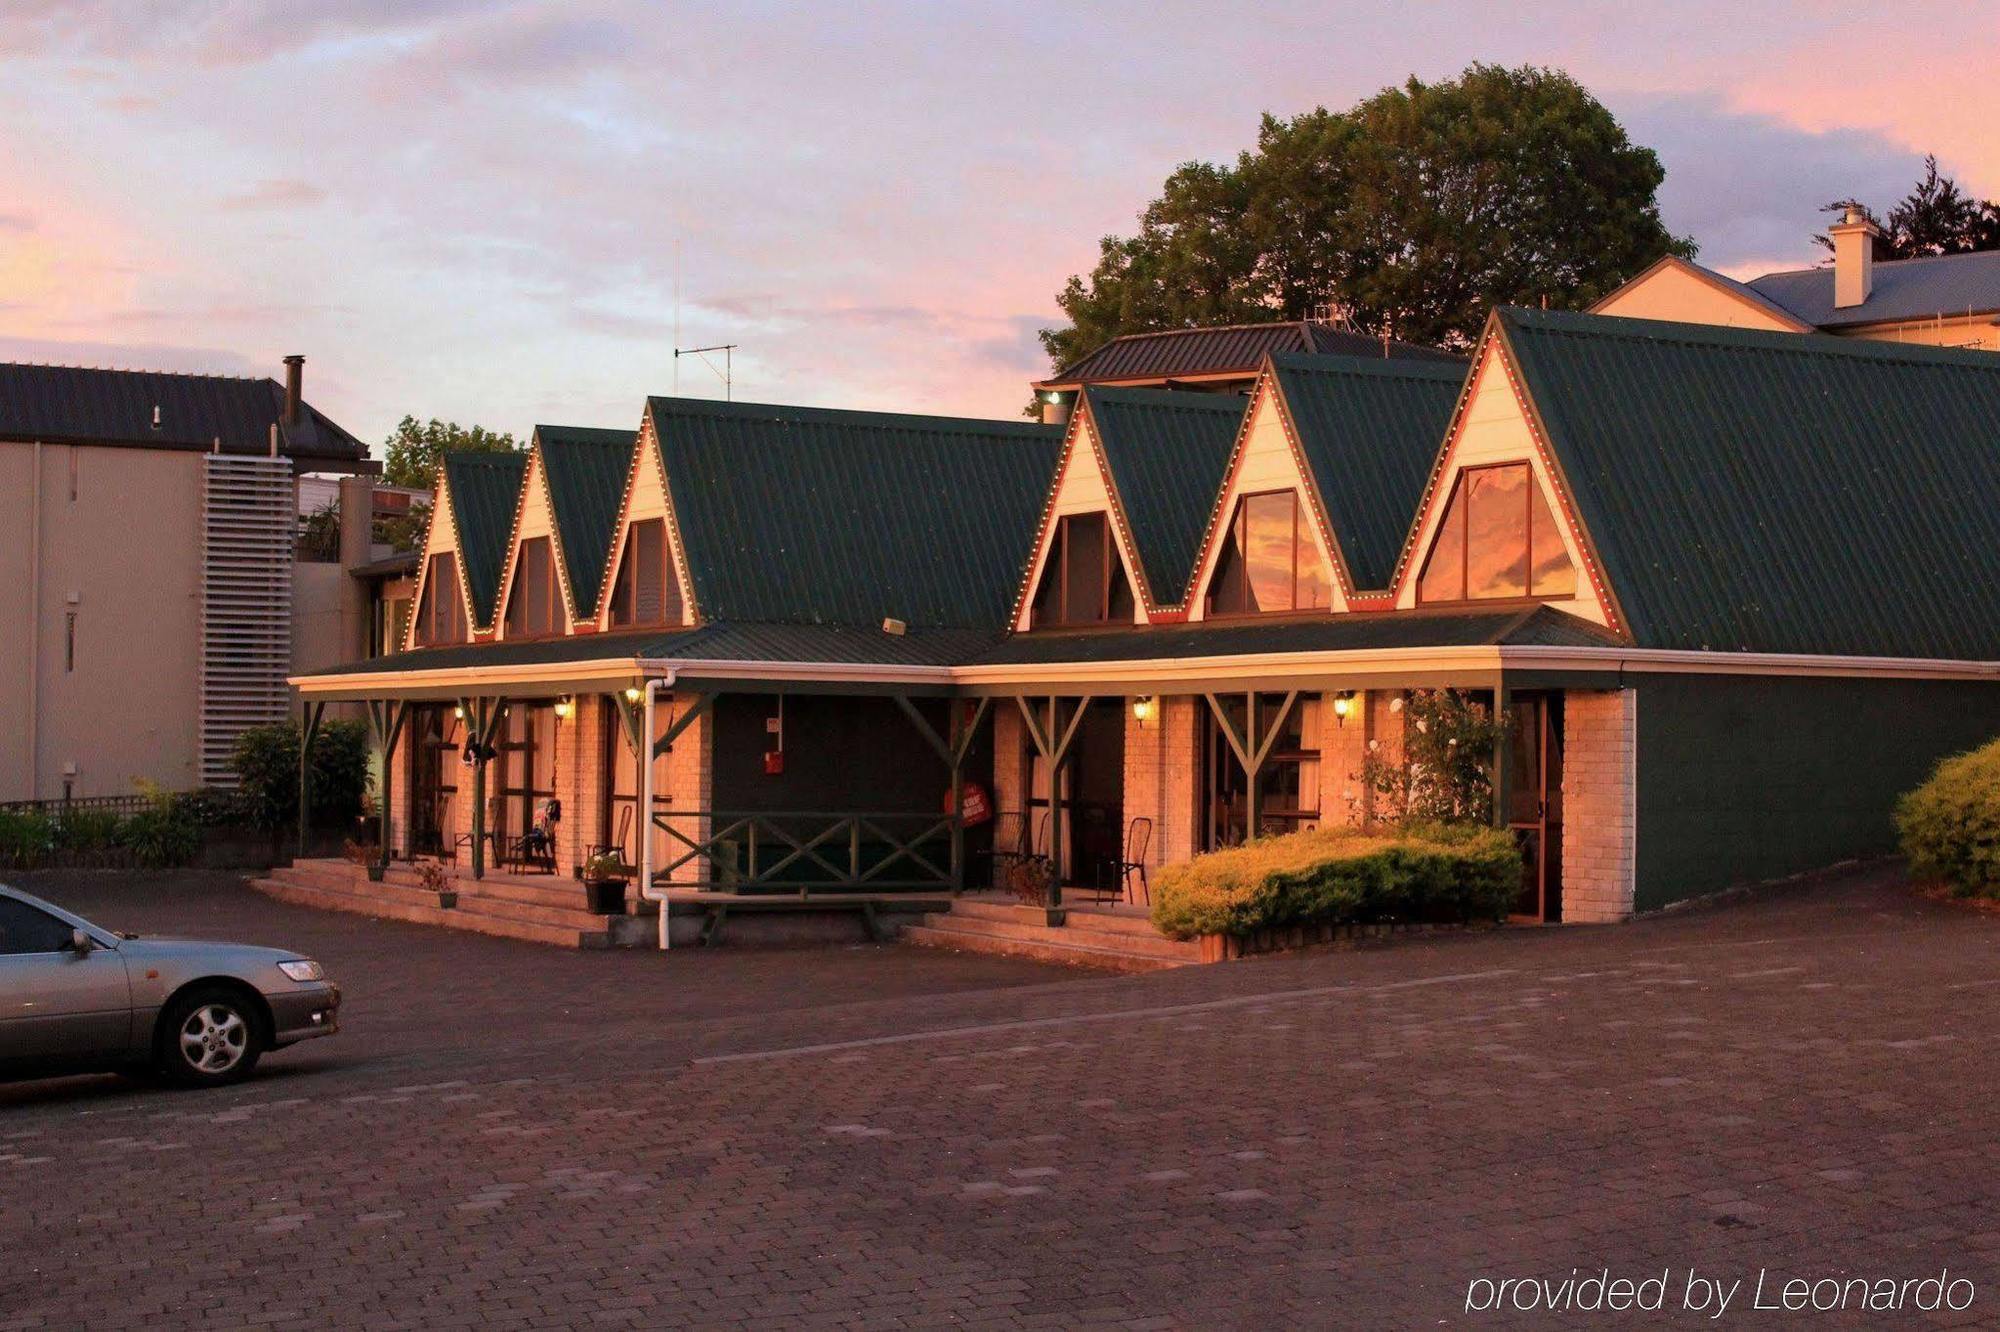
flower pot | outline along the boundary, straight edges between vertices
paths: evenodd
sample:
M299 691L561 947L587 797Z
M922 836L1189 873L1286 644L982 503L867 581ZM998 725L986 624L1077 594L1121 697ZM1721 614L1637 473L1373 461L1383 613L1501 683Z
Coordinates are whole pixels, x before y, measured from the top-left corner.
M443 890L438 893L439 905L440 909L456 909L459 894L454 890Z
M594 914L609 915L623 915L626 909L626 880L585 880L585 886L588 910Z
M369 881L379 883L385 880L385 867L379 863L371 863L366 866L366 876Z

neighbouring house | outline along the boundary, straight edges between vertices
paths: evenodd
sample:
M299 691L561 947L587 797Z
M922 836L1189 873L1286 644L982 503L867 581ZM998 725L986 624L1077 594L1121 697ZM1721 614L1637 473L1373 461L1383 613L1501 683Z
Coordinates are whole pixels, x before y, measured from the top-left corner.
M1593 306L1591 313L1789 332L1816 332L1870 340L2000 351L2000 250L1878 262L1873 251L1881 230L1859 210L1851 210L1827 232L1835 253L1829 265L1773 272L1741 282L1677 256L1665 256Z
M303 399L303 357L287 357L285 380L23 364L0 364L0 526L12 534L0 552L0 801L132 794L136 778L176 790L229 781L229 750L242 728L290 716L289 674L354 659L369 651L370 584L354 577L387 551L371 539L378 502L394 509L408 497L377 496L366 446ZM301 486L314 518L302 523Z
M1448 685L1505 708L1513 726L1491 757L1499 820L1527 849L1521 918L1596 922L1893 848L1889 805L1939 758L2000 731L2000 357L1950 349L1686 323L1499 309L1469 362L1265 352L1246 398L1084 385L1065 427L649 398L635 436L541 432L525 461L453 457L440 480L408 652L296 678L308 705L365 702L392 763L386 854L514 859L548 800L561 802L556 866L567 875L597 846L652 865L659 886L750 896L956 889L986 876L988 850L1048 855L1066 884L1142 897L1125 859L1156 866L1250 837L1371 817L1363 765L1400 754L1409 691ZM641 761L652 763L652 808L641 810Z
M1309 354L1375 359L1410 359L1465 364L1461 355L1431 347L1358 332L1336 319L1324 318L1229 326L1211 326L1151 331L1120 336L1033 385L1044 424L1065 423L1079 393L1086 386L1163 389L1242 395L1255 386L1266 355Z

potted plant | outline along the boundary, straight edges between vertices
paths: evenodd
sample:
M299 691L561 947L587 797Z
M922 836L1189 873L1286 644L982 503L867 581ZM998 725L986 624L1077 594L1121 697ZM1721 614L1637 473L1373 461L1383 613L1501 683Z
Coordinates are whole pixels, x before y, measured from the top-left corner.
M425 860L416 865L420 888L426 892L433 892L437 895L439 907L446 909L456 908L458 893L451 887L452 879L442 863L435 860Z
M623 915L626 907L626 889L631 872L616 853L607 851L592 855L584 864L582 874L589 911L604 915Z

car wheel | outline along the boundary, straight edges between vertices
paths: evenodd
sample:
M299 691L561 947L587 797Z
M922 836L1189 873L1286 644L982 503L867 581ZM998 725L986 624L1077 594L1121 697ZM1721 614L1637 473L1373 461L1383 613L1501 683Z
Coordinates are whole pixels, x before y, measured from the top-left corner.
M162 1076L178 1085L194 1087L220 1086L239 1081L252 1073L264 1049L258 1016L240 993L219 987L193 991L176 999L163 1017L156 1050L156 1067Z

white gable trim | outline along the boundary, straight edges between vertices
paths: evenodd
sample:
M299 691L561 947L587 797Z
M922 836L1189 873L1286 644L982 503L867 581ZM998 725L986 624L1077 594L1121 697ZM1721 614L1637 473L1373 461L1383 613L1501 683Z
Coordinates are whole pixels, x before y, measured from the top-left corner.
M1578 574L1578 595L1565 599L1546 599L1544 603L1625 634L1629 631L1605 578L1515 366L1494 326L1490 324L1477 349L1476 367L1464 390L1392 580L1396 609L1416 608L1419 576L1460 475L1467 469L1502 463L1526 462L1550 509L1558 517L1566 552Z
M442 553L452 553L463 621L467 627L467 640L478 627L473 613L469 587L445 470L440 461L429 515L426 520L425 534L411 602L412 610L405 632L403 650L417 648L416 635L427 589L432 555Z
M1241 423L1222 486L1197 553L1195 568L1183 606L1188 621L1205 619L1205 604L1228 524L1232 522L1240 499L1246 494L1270 493L1291 487L1310 519L1314 542L1322 560L1329 588L1329 613L1347 612L1353 592L1352 580L1339 554L1329 521L1274 377L1267 368L1260 374Z
M1134 606L1133 624L1147 624L1158 605L1137 558L1136 544L1085 398L1071 419L1062 457L1044 507L1037 542L1015 601L1012 625L1017 632L1026 632L1031 626L1033 603L1062 517L1097 512L1106 513Z
M638 433L609 547L594 624L602 631L612 628L610 617L614 582L624 554L633 521L663 517L670 559L679 590L680 627L690 627L700 622L682 540L654 424L649 409ZM645 467L649 456L654 466Z

